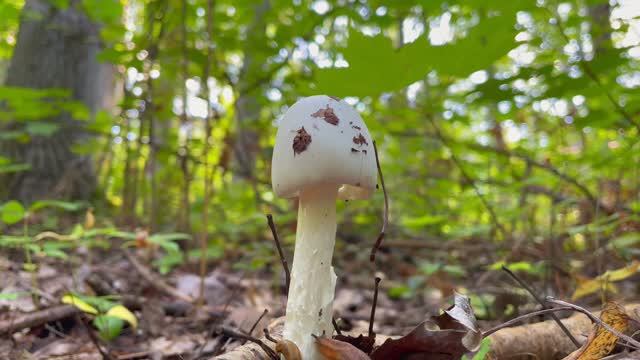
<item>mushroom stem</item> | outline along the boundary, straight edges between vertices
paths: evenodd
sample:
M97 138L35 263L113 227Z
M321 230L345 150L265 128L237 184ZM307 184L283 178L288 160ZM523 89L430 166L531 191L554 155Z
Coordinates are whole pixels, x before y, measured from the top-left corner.
M291 282L288 295L284 333L284 338L291 340L298 346L303 356L303 360L316 360L320 358L315 346L315 341L312 335L331 335L333 330L331 321L332 317L332 309L336 280L336 276L332 266L332 257L334 248L336 231L336 204L338 189L337 185L333 184L307 188L301 191L299 197L299 207L295 249L291 275Z

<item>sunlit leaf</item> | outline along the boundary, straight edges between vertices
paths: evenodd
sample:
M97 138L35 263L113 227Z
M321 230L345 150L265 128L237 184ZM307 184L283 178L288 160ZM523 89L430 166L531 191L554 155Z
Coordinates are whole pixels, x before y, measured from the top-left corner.
M118 318L123 320L129 323L131 327L136 328L138 324L137 319L134 314L122 305L116 305L107 311L106 315Z
M16 201L12 200L2 205L0 209L0 218L5 224L12 225L24 219L26 213L24 208L22 204Z
M97 309L86 302L79 297L72 294L68 294L62 297L62 303L68 304L72 305L82 311L89 314L96 315L99 313Z

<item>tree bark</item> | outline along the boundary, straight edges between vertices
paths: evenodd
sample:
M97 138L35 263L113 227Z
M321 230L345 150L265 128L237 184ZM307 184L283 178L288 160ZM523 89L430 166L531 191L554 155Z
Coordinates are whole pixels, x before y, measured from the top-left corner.
M266 21L265 17L270 8L270 0L263 0L254 4L254 18L246 30L247 38L245 43L243 64L237 86L240 92L236 104L237 137L234 146L234 156L237 168L235 172L241 177L252 179L254 175L256 155L260 149L258 132L255 128L260 112L260 105L258 100L259 92L258 86L254 87L250 85L259 75L266 58L266 50L263 45L267 43L266 34Z
M99 63L96 57L101 48L98 25L92 22L80 8L79 1L72 0L67 9L60 9L43 0L28 0L23 9L17 42L6 79L6 86L40 89L56 88L69 90L71 98L84 104L91 113L113 101L113 75L113 69L110 65ZM0 186L7 190L0 196L29 203L44 198L77 199L88 199L95 191L97 181L91 156L75 154L72 150L72 146L89 138L89 134L83 130L81 123L67 112L39 120L58 124L58 130L50 136L32 136L28 142L8 141L0 145L0 153L16 162L30 164L29 170L13 174L0 180ZM20 130L22 123L16 121L2 127L5 129Z

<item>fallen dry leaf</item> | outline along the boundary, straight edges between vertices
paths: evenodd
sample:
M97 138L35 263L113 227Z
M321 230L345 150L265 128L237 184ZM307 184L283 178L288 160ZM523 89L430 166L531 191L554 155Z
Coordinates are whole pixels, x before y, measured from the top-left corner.
M588 338L586 343L582 347L563 359L564 360L596 360L601 359L609 354L615 347L618 337L601 326L595 325L594 329ZM627 328L629 319L624 309L619 305L613 302L608 302L604 307L600 317L601 320L619 332L624 332Z
M578 285L572 296L572 301L599 291L602 289L612 292L616 292L616 289L612 282L621 281L637 273L640 269L640 261L634 261L626 267L614 270L610 270L592 279L588 279L584 280L578 279Z
M371 353L373 349L375 342L375 332L372 336L365 336L361 334L357 337L346 335L335 335L333 338L340 341L345 342L350 344L367 354Z
M372 360L398 360L410 358L416 358L428 360L457 360L465 353L477 350L483 337L477 327L476 319L467 297L455 293L455 304L441 315L433 317L419 325L408 334L401 338L393 340L389 339L371 354Z
M326 360L370 360L371 358L366 354L354 346L346 342L323 337L316 337L316 347Z

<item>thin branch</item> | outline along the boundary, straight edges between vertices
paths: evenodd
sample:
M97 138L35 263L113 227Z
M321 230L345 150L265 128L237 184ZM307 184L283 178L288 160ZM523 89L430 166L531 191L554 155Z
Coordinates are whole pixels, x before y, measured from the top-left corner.
M596 196L583 184L575 178L567 174L562 172L548 163L539 162L527 155L514 151L505 149L501 149L494 147L471 142L458 142L462 145L472 150L480 152L491 152L501 156L517 158L523 161L528 165L547 171L558 178L576 187L590 202L594 206L598 206L598 202ZM448 142L452 142L452 139L446 137L441 133L439 137L437 134L419 132L408 133L410 132L405 132L401 133L394 133L395 135L404 136L430 137L443 138ZM625 210L630 211L630 209L626 209Z
M334 328L334 329L338 335L342 335L342 333L336 320L333 316L332 319L332 324Z
M432 117L427 117L435 131L436 136L444 146L450 150L451 158L454 163L467 183L471 185L480 201L488 212L494 225L502 234L504 238L507 238L507 232L503 225L499 221L495 211L480 191L475 181L465 170L457 156L453 151L447 140L443 135L440 129Z
M270 341L277 345L278 341L278 340L272 337L269 332L267 328L264 328L263 331L265 338Z
M210 73L210 64L212 57L212 42L213 12L215 8L215 4L213 0L207 0L206 19L206 42L207 48L206 59L203 72L203 80L204 94L207 104L207 110L205 122L205 130L203 150L202 152L204 177L203 175L204 187L202 218L202 232L200 240L200 250L201 252L199 262L200 288L200 295L198 299L198 305L204 305L205 279L207 269L206 255L208 244L208 221L211 192L211 182L208 158L210 150L211 121L213 113L210 102L210 89L208 84L208 80Z
M380 164L379 159L376 142L374 139L373 145L376 162L377 169L383 193L384 199L384 203L383 222L382 227L370 254L370 261L375 263L375 258L377 250L379 249L383 241L388 223L389 211L389 203L388 194L385 186L384 179L382 171Z
M518 277L518 276L505 266L503 264L502 269L504 271L532 296L544 309L549 309L549 307L536 293L531 287ZM571 333L566 327L560 320L555 313L551 312L550 315L557 324L561 329L577 348L580 348L581 344Z
M5 320L0 322L0 335L10 334L28 328L63 319L78 313L78 309L71 305L60 305L57 306L25 314Z
M378 295L379 289L379 284L381 280L381 278L376 276L375 280L375 284L374 293L371 311L369 324L368 335L370 338L374 336L375 335L373 331L374 322L375 318L375 312L377 304Z
M258 324L264 317L268 312L268 309L264 309L263 313L262 313L250 329L248 333L250 335L251 335L257 326Z
M271 359L276 360L280 359L279 355L271 348L259 339L249 335L240 332L227 327L223 326L219 328L219 332L224 335L228 337L252 342L260 346L263 350Z
M637 349L640 349L640 342L624 334L613 328L608 324L604 322L596 316L589 311L579 306L564 301L558 300L549 296L546 298L546 302L560 306L570 307L571 308L586 315L591 321L596 323L604 328L611 333L617 337L626 341L627 342L626 346Z
M555 312L563 311L568 310L572 310L572 307L558 307L556 308L549 308L532 312L515 318L494 327L482 333L482 337L485 338L502 329L510 327L515 324L519 323L527 319L541 315L550 314L555 315Z
M274 239L280 259L285 273L286 289L287 294L289 289L290 283L290 278L291 278L289 266L282 249L274 222L272 214L267 214L266 217Z
M95 347L101 355L104 360L115 360L114 357L109 354L109 352L103 349L97 336L93 332L93 331L84 321L83 317L80 313L76 313L75 316L77 321L81 323L85 329L91 341Z

